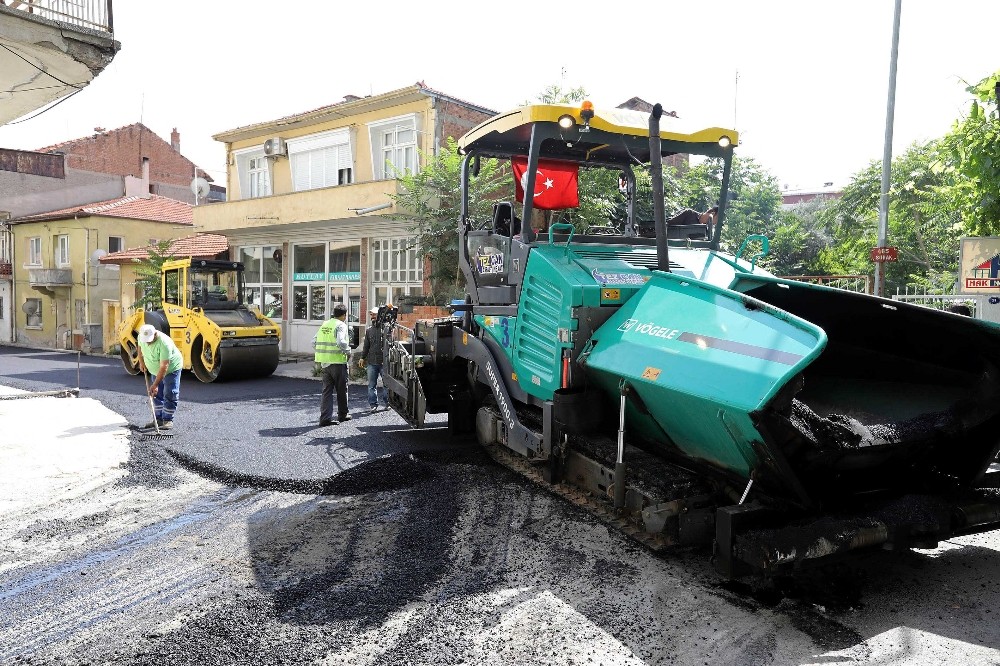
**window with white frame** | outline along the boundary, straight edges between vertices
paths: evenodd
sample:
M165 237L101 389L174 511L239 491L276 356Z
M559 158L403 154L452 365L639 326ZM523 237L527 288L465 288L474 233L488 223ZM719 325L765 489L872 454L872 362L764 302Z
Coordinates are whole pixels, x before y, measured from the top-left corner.
M416 174L418 166L417 138L419 114L411 114L369 124L369 128L372 150L373 178L377 180L394 178L405 173Z
M28 239L29 250L28 255L29 259L27 264L34 266L39 266L42 264L41 255L41 237L33 237Z
M124 238L119 236L109 236L108 243L108 253L114 253L122 251L126 249L124 243Z
M0 261L7 262L11 261L12 257L12 238L9 231L0 230Z
M55 261L58 266L67 266L69 263L69 235L60 235L57 240Z
M283 294L282 289L282 256L281 247L274 245L250 246L240 248L237 260L244 264L245 288L243 302L256 309L265 316L277 319L282 319Z
M372 307L393 303L399 303L404 296L423 296L423 257L418 251L415 237L396 237L373 239L371 243L371 250L369 263L371 267L372 297Z
M330 132L325 132L300 139L290 139L287 143L294 192L353 183L353 156L349 130L344 129Z
M39 328L43 327L42 310L42 302L40 298L27 298L23 309L26 315L26 327Z
M240 186L241 198L246 199L267 196L271 195L271 180L269 159L265 157L262 147L257 147L234 152Z

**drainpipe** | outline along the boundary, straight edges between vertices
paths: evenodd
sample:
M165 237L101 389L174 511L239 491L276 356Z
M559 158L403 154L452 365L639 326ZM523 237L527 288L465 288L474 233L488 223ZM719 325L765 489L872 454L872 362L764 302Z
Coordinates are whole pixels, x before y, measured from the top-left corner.
M89 325L91 321L89 289L90 248L90 229L86 227L86 242L84 264L84 276L85 298L85 325Z

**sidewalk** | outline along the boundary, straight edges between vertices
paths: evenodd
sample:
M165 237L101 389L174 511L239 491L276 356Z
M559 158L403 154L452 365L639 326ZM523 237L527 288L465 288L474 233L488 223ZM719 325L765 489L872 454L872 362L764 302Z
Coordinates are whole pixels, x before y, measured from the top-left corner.
M311 379L318 381L322 381L322 376L313 374L315 363L311 356L282 356L274 373L275 376L289 377ZM367 379L363 374L361 377L348 379L349 383L359 385L367 386Z

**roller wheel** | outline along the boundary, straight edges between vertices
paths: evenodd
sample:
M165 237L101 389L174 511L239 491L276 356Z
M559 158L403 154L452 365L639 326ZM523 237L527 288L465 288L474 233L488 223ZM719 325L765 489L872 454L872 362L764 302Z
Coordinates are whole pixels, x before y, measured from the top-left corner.
M206 365L203 355L203 341L199 338L193 346L191 359L192 365L192 371L199 380L204 383L212 383L218 379L222 369L222 360L220 356L215 356L214 360L214 364L210 367Z
M234 379L266 377L272 375L279 362L278 344L240 347L224 347L217 349L211 366L207 365L203 356L203 340L199 338L192 347L192 370L197 378L204 383L211 383L217 381L226 381Z
M126 346L122 346L120 353L124 368L127 373L131 375L137 375L140 371L137 361L132 357L132 351L135 348L131 345Z

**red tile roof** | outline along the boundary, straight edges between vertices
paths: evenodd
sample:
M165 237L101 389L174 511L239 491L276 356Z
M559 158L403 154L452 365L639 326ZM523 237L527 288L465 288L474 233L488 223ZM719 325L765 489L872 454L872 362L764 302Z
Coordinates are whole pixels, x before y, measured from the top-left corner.
M191 225L193 221L193 205L157 195L151 195L147 198L139 197L125 197L16 218L11 220L12 223L17 223L98 215L102 216Z
M228 241L226 237L221 235L208 233L201 233L195 235L173 240L165 254L171 256L182 258L187 257L208 259L228 250ZM134 248L106 255L100 258L101 264L128 264L148 259L150 246Z

